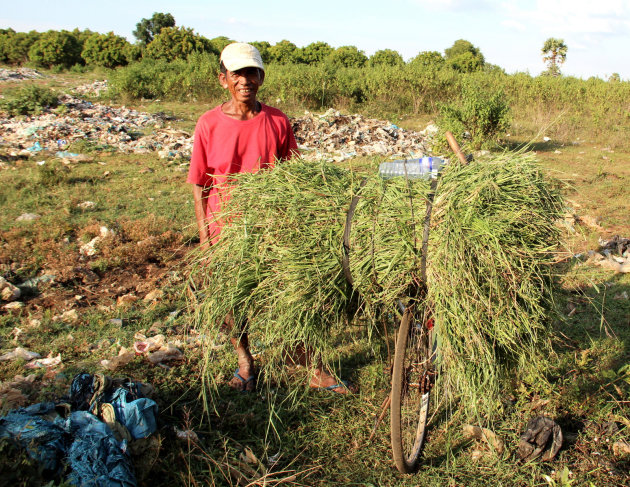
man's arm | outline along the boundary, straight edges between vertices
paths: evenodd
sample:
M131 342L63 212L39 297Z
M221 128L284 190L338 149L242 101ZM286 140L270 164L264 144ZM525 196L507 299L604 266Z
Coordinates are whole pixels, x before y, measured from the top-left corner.
M208 237L209 239L208 228L206 219L207 209L207 201L209 189L205 188L202 186L194 184L193 187L193 192L195 212L196 219L199 232L200 240L200 245L208 245Z

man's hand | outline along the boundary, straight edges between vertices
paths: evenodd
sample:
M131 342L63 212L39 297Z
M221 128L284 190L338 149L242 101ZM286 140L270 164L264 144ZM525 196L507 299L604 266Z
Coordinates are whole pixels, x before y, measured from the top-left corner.
M210 246L208 228L206 220L207 208L207 201L209 189L198 185L193 185L193 192L195 213L199 234L201 247L205 249Z

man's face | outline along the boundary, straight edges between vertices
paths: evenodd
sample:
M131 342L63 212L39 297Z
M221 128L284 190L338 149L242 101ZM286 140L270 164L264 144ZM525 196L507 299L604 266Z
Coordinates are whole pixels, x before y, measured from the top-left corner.
M228 71L224 74L220 72L219 76L219 80L223 88L229 90L233 100L243 103L254 102L256 99L257 92L264 80L264 71L254 67L247 67L234 71Z

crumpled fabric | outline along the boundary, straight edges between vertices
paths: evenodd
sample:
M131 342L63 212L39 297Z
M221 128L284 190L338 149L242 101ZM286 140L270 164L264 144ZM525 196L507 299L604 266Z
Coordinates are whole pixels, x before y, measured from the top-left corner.
M133 487L137 485L131 462L129 457L126 453L127 446L125 441L119 442L115 439L110 428L93 415L85 411L77 411L72 413L68 421L68 427L73 430L76 438L68 450L67 461L72 470L67 479L71 483L75 485L94 487Z
M110 397L104 398L104 402L109 402L113 406L116 416L117 421L124 425L134 439L145 438L154 432L157 428L156 419L158 410L157 405L153 400L146 398L140 398L130 401L129 398L134 396L130 392L123 388L117 388Z
M127 380L112 380L108 377L83 373L75 376L70 389L70 404L47 402L12 411L0 419L0 438L10 438L26 450L30 456L41 464L49 475L60 476L66 463L71 467L67 479L73 485L96 487L134 487L136 483L133 466L127 452L127 442L117 440L111 428L94 414L101 404L112 404L117 421L126 428L133 439L146 438L156 431L157 404L153 400L143 397L142 390L145 385Z
M13 440L28 452L29 456L41 464L47 473L53 475L59 474L62 469L62 460L65 452L73 440L64 428L64 422L50 421L44 416L55 411L54 403L42 403L12 411L0 419L0 438L9 438Z

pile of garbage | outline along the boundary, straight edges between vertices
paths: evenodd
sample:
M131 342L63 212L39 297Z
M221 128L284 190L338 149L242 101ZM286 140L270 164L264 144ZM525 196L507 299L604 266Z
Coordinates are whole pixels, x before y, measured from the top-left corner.
M130 109L125 107L117 108L87 101L68 95L62 95L59 100L64 109L22 119L8 118L0 119L0 146L6 146L11 156L27 156L44 150L61 152L76 140L90 141L106 148L127 153L140 153L157 152L163 157L176 157L189 158L192 148L192 137L187 132L165 128L163 123L171 118L163 114L151 114ZM150 134L145 134L148 127L154 127Z
M374 155L415 158L425 156L429 151L430 147L428 138L437 132L437 127L430 125L424 132L418 132L406 130L386 121L365 118L360 115L343 115L333 109L329 109L325 114L319 116L306 111L305 116L293 119L292 124L299 148L307 160L325 159L329 162L340 161L358 156L370 156Z
M152 386L127 379L112 379L101 374L80 373L73 378L68 397L59 402L44 402L11 411L5 416L0 418L0 439L7 439L25 449L29 456L40 464L47 477L58 480L67 473L66 480L70 485L112 485L132 487L137 484L129 451L137 451L149 445L148 439L157 429L158 404L149 397L154 391Z
M29 80L42 78L45 76L33 69L20 67L12 70L3 68L0 68L0 81L16 81Z
M95 96L97 97L108 90L109 86L107 80L98 80L91 83L78 86L73 90L76 94L86 96Z
M575 257L579 259L587 258L586 262L594 264L614 271L618 273L630 273L630 238L624 238L619 236L615 236L608 240L599 238L599 248L596 252L592 250L584 254L577 254Z
M192 150L193 138L190 133L165 126L165 122L173 119L161 113L153 114L141 112L124 107L118 108L91 102L66 94L60 97L59 101L63 108L22 119L0 118L0 147L6 148L11 156L27 157L44 150L63 153L73 142L79 140L88 141L107 150L114 150L126 153L157 153L162 158L178 158L189 160ZM305 159L312 160L325 159L330 162L343 160L358 156L421 157L429 152L429 139L438 129L432 125L422 132L405 130L389 122L365 118L360 115L342 115L337 111L331 109L322 115L306 112L305 116L293 119L292 123L299 147ZM78 87L75 92L97 95L107 88L107 81L98 81L91 84Z

